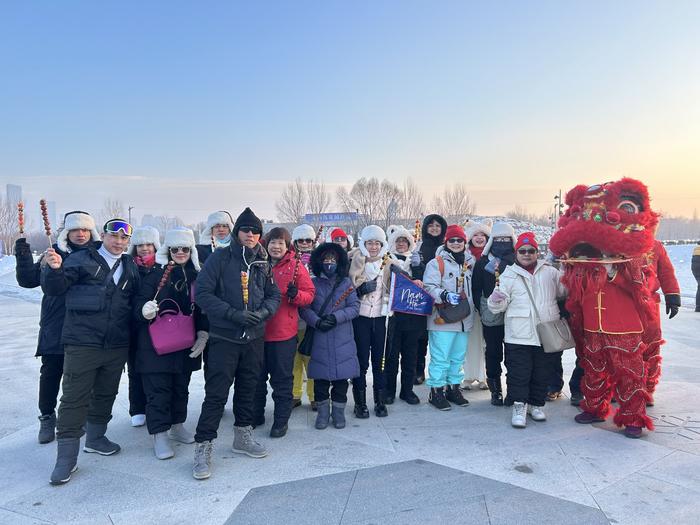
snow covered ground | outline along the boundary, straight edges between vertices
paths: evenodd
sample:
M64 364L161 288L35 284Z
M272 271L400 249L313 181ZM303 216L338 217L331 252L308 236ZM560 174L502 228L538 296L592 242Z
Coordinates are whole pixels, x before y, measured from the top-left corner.
M695 245L691 244L684 245L671 245L665 246L674 267L681 290L683 306L694 307L695 296L697 287L697 283L691 271L691 263L692 253Z

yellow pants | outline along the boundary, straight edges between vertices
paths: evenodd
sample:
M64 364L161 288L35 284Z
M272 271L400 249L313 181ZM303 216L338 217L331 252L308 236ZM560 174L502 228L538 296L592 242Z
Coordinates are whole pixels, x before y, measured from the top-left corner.
M297 352L295 354L293 368L293 389L292 393L294 399L302 399L303 381L307 371L310 356L305 356ZM306 390L309 401L314 401L314 383L313 379L307 379ZM300 330L298 340L302 341L305 330Z

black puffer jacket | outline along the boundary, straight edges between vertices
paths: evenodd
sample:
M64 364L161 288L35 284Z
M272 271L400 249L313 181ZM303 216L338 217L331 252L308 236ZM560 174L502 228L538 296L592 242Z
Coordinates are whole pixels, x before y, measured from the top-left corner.
M217 338L240 344L246 344L251 340L263 337L264 331L264 321L254 326L245 326L232 322L232 317L236 312L244 309L241 281L241 272L249 271L249 293L248 310L262 313L263 319L267 319L273 315L279 306L281 298L280 292L273 281L272 274L265 249L259 243L253 250L245 248L234 239L228 248L219 248L211 254L197 279L196 294L196 301L208 318L210 329L210 338Z
M183 350L163 355L159 355L155 352L149 332L149 326L151 322L145 319L142 314L143 305L154 298L165 269L159 265L143 278L134 303L134 316L137 322L136 361L136 371L141 374L152 373L181 373L201 369L201 355L196 358L189 358L191 347L186 345ZM156 300L161 308L174 307L172 300L176 302L182 313L195 316L195 332L201 330L208 331L208 324L199 307L195 305L192 313L192 300L190 294L190 288L194 290L197 273L190 260L184 267L177 265L172 271L166 285L159 292Z
M40 328L35 356L54 355L60 355L64 353L61 339L65 313L65 296L49 296L45 294L41 299ZM20 287L31 289L41 286L41 277L42 259L34 263L29 244L19 239L16 245L16 278ZM70 253L60 250L56 244L52 246L65 262Z
M66 311L61 341L65 345L73 345L91 347L102 349L123 348L129 346L133 302L140 280L138 269L131 256L122 254L120 263L123 269L119 282L115 285L112 278L105 282L110 270L109 266L93 245L85 249L74 253L66 259L60 268L56 269L45 266L41 274L41 285L45 295L54 296L66 295ZM103 295L102 304L97 308L81 308L80 305L90 302Z
M421 242L419 251L421 256L421 265L412 269L414 279L422 280L424 271L427 264L430 260L434 259L437 248L443 245L447 227L447 222L443 217L437 214L430 214L424 218L421 231ZM440 222L441 228L441 234L436 237L429 234L427 230L428 225L434 221Z

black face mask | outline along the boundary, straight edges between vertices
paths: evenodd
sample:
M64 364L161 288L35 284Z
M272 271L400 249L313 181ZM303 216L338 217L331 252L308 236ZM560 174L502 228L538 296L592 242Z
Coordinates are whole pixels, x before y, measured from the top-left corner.
M514 249L513 245L511 241L493 241L490 251L490 253L496 257L501 258L510 255L514 255Z
M337 270L337 264L335 263L324 263L323 266L323 273L328 277L334 276Z

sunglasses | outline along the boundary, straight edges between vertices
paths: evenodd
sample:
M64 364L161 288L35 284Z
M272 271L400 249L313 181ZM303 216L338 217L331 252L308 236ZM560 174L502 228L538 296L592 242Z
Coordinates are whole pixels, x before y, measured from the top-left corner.
M244 226L243 226L239 228L239 231L246 233L259 234L261 233L259 229L254 227Z
M121 220L113 220L106 222L102 230L106 233L116 234L120 232L127 236L131 236L133 232L133 228L128 222Z
M449 244L450 243L457 243L462 244L460 243L465 243L465 240L461 238L452 238L448 239Z
M309 244L314 242L314 239L298 239L297 241L298 243L302 243Z
M531 248L529 249L519 249L518 252L520 254L527 254L531 255L537 253L537 250Z
M186 254L190 253L190 247L170 247L169 250L171 254L182 253Z

